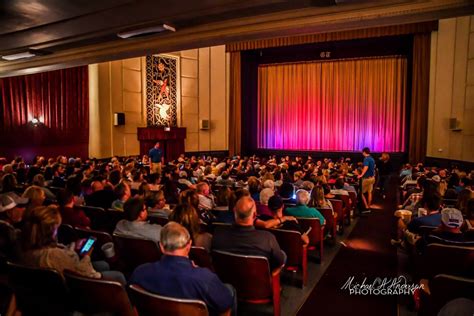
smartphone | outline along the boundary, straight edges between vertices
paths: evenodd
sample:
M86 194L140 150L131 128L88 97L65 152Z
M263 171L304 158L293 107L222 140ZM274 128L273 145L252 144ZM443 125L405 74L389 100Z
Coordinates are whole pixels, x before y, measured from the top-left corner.
M79 252L80 255L83 256L87 254L91 249L95 243L97 239L96 237L90 236L83 245Z

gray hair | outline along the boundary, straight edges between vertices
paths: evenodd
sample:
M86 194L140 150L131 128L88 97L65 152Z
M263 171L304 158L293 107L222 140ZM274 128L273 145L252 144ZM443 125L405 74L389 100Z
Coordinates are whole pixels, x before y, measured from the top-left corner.
M264 188L260 193L260 203L264 205L268 205L268 202L271 196L272 197L274 195L274 191L273 190L269 188Z
M267 181L266 179L263 183L263 187L265 188L269 188L273 190L274 190L275 184L273 180L269 179Z
M170 222L165 225L162 229L160 233L160 242L163 247L166 251L173 251L184 248L189 242L191 238L189 233L187 229L178 223L176 222Z
M235 208L234 206L234 211L236 219L245 220L252 216L253 212L256 207L254 200L249 196L242 196L236 203Z
M297 204L306 205L308 204L310 199L310 195L308 191L301 189L296 192L296 200Z

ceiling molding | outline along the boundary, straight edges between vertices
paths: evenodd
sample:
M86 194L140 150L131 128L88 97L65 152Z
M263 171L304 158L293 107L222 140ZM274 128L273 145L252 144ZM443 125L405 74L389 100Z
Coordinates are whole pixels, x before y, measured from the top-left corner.
M249 40L349 30L380 26L386 26L409 23L424 22L445 18L470 14L474 13L474 2L465 0L432 0L428 1L403 2L396 4L375 6L365 5L352 5L302 9L250 17L208 24L180 30L172 34L164 34L153 37L109 42L62 51L49 55L13 62L0 62L0 77L28 74L94 63L141 56L153 53L163 53Z

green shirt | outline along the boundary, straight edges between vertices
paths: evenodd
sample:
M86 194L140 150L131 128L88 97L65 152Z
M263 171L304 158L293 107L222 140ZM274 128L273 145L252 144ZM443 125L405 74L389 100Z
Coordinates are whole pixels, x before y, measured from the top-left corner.
M286 208L284 212L285 212L286 215L297 217L310 218L318 218L322 226L325 222L325 219L321 213L315 208L309 207L305 205L296 205L298 206Z

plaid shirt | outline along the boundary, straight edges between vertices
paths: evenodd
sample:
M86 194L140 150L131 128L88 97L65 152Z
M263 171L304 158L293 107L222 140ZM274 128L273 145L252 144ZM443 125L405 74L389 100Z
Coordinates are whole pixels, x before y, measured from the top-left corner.
M409 206L412 210L418 202L422 199L423 195L422 191L421 193L412 193L408 198L403 205L404 207Z

